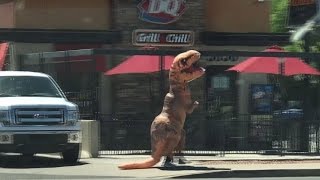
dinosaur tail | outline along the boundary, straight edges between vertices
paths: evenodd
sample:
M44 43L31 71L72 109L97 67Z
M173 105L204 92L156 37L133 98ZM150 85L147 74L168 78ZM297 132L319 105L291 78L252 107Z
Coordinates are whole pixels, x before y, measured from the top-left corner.
M142 169L149 168L157 164L160 160L155 159L152 157L142 162L132 163L124 164L117 167L124 170L133 169Z

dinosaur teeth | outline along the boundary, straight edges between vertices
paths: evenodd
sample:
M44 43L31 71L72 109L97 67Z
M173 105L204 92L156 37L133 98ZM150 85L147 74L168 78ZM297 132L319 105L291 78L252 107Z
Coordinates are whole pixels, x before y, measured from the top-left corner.
M206 69L202 67L199 68L204 72L206 71Z

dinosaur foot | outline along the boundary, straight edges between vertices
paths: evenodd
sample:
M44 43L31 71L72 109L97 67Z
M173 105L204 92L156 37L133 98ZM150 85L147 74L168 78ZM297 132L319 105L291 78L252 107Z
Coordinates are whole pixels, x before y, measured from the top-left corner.
M164 163L163 163L162 167L169 168L174 168L178 166L176 165L171 162L166 162Z
M163 161L162 166L163 167L170 168L175 167L177 166L173 163L173 159L169 157L165 157Z

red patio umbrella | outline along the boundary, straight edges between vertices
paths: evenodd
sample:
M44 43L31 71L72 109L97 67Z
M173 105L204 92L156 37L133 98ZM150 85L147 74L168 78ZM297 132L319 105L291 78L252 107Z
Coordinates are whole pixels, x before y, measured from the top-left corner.
M135 55L130 57L120 64L112 69L104 73L106 75L124 74L135 73L150 73L160 71L160 56L150 55ZM169 70L174 59L174 57L172 56L163 56L163 70Z
M283 63L283 71L281 75L289 76L294 75L303 74L320 75L320 71L303 62L300 58L292 57L278 58L280 57L252 57L226 70L229 71L234 71L248 73L261 73L280 74L280 70L281 60ZM281 47L275 46L273 46L263 51L266 52L286 52Z

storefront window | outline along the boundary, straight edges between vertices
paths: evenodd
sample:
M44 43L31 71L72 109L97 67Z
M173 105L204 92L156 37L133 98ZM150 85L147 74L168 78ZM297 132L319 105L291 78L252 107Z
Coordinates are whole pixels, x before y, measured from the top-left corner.
M228 90L230 87L230 79L229 77L220 75L221 76L215 76L211 77L211 84L214 90L215 89L221 89Z

